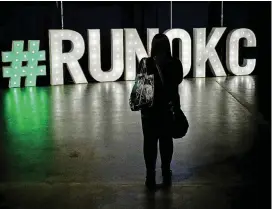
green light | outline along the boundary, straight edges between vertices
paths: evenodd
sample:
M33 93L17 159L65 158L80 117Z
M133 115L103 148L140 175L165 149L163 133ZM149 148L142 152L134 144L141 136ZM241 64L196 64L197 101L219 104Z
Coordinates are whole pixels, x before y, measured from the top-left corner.
M52 109L51 111L50 93L47 88L28 87L30 88L22 88L8 89L3 96L3 109L4 113L5 129L8 135L6 142L7 144L5 148L9 156L10 172L18 177L28 181L44 180L51 167L52 162L53 140L50 129L48 128L50 124Z
M39 51L39 41L28 41L28 51L23 51L24 45L24 41L13 41L12 46L12 51L8 52L2 52L2 62L9 62L12 64L8 67L3 67L3 77L10 78L9 86L10 88L15 87L20 87L21 83L21 77L26 77L26 81L25 86L36 86L36 80L37 76L46 76L46 66L42 65L43 66L38 66L38 61L45 60L45 51ZM27 66L22 65L23 61L27 61Z

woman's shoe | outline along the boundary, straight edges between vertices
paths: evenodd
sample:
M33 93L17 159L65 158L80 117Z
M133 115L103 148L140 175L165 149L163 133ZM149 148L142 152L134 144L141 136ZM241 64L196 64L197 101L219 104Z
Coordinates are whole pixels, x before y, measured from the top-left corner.
M172 186L172 171L170 170L164 170L162 171L163 181L163 186L164 188L168 188Z

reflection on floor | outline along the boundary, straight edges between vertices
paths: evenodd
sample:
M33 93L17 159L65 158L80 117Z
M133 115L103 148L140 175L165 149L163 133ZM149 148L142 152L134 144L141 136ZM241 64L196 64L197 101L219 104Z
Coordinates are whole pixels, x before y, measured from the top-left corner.
M1 94L0 119L1 130L0 137L0 195L0 206L6 204L11 208L101 208L127 208L133 206L137 208L211 208L219 209L248 207L246 208L260 208L260 199L257 195L260 182L256 173L261 172L262 166L256 167L261 161L259 144L264 142L270 131L267 125L258 112L255 77L250 76L241 77L185 79L180 86L181 106L189 120L190 128L187 136L180 140L175 140L175 151L172 164L174 187L166 194L160 191L153 196L144 192L143 184L145 172L142 151L142 133L139 113L130 111L128 102L133 82L118 82L15 89L3 90ZM157 170L158 183L160 180L160 161L158 157Z

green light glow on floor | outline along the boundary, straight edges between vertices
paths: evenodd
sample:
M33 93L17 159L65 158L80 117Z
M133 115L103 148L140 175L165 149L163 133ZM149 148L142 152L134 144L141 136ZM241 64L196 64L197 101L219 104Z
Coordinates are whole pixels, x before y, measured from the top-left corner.
M9 130L10 131L17 134L28 134L34 131L40 131L48 122L48 97L47 99L48 94L42 89L35 88L31 86L30 88L20 89L11 89L5 96L6 108L5 112L9 119L8 121L11 122Z
M18 175L23 179L29 181L44 180L52 163L52 137L49 129L50 113L51 115L50 91L46 88L27 87L29 88L20 88L8 89L3 96L3 107L5 123L5 130L8 135L7 140L5 140L5 150L7 154L9 162L12 166L9 172Z

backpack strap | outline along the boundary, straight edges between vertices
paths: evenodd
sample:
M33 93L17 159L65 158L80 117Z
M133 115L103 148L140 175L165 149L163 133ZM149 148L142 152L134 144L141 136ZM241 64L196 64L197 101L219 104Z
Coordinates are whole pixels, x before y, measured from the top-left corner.
M156 59L154 56L153 59L154 61L159 74L163 87L165 87L164 78L163 78L161 70L156 61Z

